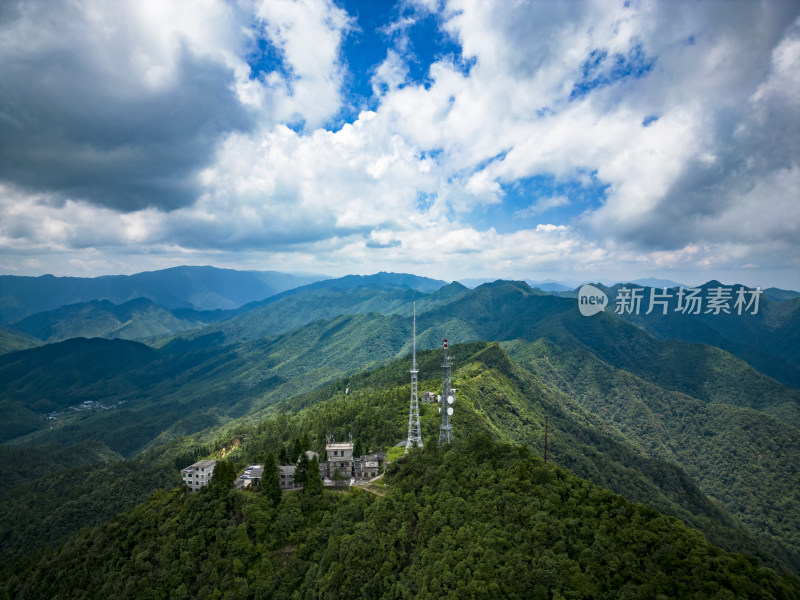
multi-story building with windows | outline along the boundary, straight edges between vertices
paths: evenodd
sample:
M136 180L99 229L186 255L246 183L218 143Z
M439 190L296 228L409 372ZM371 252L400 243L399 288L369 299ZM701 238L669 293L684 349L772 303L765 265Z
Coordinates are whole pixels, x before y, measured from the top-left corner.
M360 457L355 460L354 476L357 481L367 481L373 479L379 475L381 458L378 454L371 454Z
M320 464L324 479L334 480L337 472L344 479L362 481L373 479L379 475L381 466L385 459L385 453L370 454L358 457L353 456L354 444L350 442L332 443L326 444L327 461Z
M205 487L212 476L217 460L201 460L181 470L182 477L184 484L188 486L192 492L199 490L201 487Z
M337 443L333 442L326 445L327 460L326 464L325 473L326 478L332 479L337 472L341 476L347 479L352 478L354 470L353 451L353 442L345 442Z

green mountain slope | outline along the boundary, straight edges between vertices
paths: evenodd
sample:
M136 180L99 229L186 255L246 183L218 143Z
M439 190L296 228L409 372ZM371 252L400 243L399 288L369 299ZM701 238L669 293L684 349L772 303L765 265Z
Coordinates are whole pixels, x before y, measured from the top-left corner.
M22 484L66 469L106 462L117 461L123 457L112 451L103 443L95 441L90 441L67 447L52 445L32 447L18 447L0 446L0 495Z
M219 486L187 497L182 491L164 492L94 531L75 538L50 557L34 563L8 580L5 593L16 598L236 597L293 598L297 597L432 598L453 597L562 598L681 597L800 598L800 582L760 567L744 557L722 552L684 524L596 487L542 461L525 448L501 445L479 435L438 452L430 446L398 462L390 471L385 498L358 492L343 495L324 491L284 494L277 507L264 494L242 494Z
M603 313L587 318L580 315L573 299L543 295L521 282L501 282L480 286L472 293L425 313L420 319L423 329L430 324L452 322L470 325L466 340L459 333L460 327L452 338L460 342L472 339L507 341L518 339L533 341L545 337L566 349L585 347L611 365L631 372L666 389L685 393L708 402L718 402L753 408L778 417L795 426L800 425L800 392L785 387L758 372L745 362L722 350L706 345L685 343L675 340L660 341L612 313Z
M26 555L37 554L45 547L57 544L85 528L99 525L118 513L143 501L158 489L171 488L181 483L178 473L171 465L153 465L131 460L107 462L91 465L75 466L27 481L0 496L0 558L5 566Z
M221 424L368 367L393 360L410 349L410 324L406 318L371 314L343 316L331 321L319 321L284 335L236 345L221 346L213 339L176 340L159 350L123 340L77 339L0 357L0 405L9 418L0 429L3 439L18 444L71 444L90 439L100 440L124 456L130 456L152 445ZM53 420L43 419L52 411L58 411Z
M686 469L703 491L758 534L778 540L800 558L800 446L800 430L755 410L719 403L707 403L680 393L670 392L623 370L615 369L584 349L567 351L546 340L533 343L513 342L506 344L514 358L544 380L557 387L594 415L617 428L632 442L651 456L667 460Z
M27 349L41 345L41 341L34 337L7 327L0 327L0 355Z
M76 338L68 341L0 356L0 410L4 416L0 429L0 441L7 441L36 430L53 430L59 423L44 419L49 414L54 412L61 416L69 414L85 417L93 413L114 410L121 403L136 399L148 385L161 379L171 369L154 350L141 344L126 341ZM69 439L61 441L69 445L81 439Z
M245 342L278 335L293 331L315 321L332 319L344 315L378 313L383 315L398 314L410 316L415 302L420 313L433 307L445 304L469 291L459 283L448 284L429 293L397 285L382 287L374 285L354 285L380 276L370 276L356 279L328 280L286 292L242 309L238 314L214 325L161 340L157 345L162 345L177 340L213 339L215 344L221 345ZM344 283L354 284L344 288Z
M673 298L670 311L664 316L658 306L650 315L645 314L649 306L650 288L643 288L643 298L640 314L622 314L623 318L645 329L653 335L663 339L674 339L692 343L702 343L714 345L750 363L753 367L791 387L800 388L800 298L793 297L780 301L772 300L765 294L760 297L757 315L751 314L752 309L739 316L733 306L739 285L725 286L715 280L700 286L702 296L707 298L710 289L720 287L732 289L731 313L706 313L704 307L699 314L683 314L674 310L678 300ZM620 285L609 288L601 287L609 295L609 306L614 307ZM672 290L667 293L675 294L678 290Z
M704 531L714 543L731 550L745 550L775 564L785 562L800 570L800 562L781 540L765 536L759 541L716 503L706 498L692 478L680 467L652 456L614 427L511 361L507 354L496 344L474 343L456 346L453 350L458 358L454 381L459 390L459 399L453 422L458 434L485 432L500 440L530 445L543 452L545 415L550 419L549 458L581 476L636 501L645 503ZM371 448L389 445L405 437L408 418L408 361L398 361L367 373L351 377L291 401L286 407L293 416L278 413L278 407L273 407L264 415L272 418L257 425L229 427L227 437L241 439L240 456L251 456L277 450L279 445L307 433L317 448L323 448L326 433L341 439L350 433ZM441 351L420 352L418 363L422 376L421 389L437 389L439 381L427 379L440 371ZM423 438L426 444L435 444L438 436L439 417L434 406L422 405ZM784 496L792 490L787 488L782 491Z
M735 536L738 544L746 544L741 528L702 493L709 490L701 485L707 480L724 481L733 487L726 495L726 501L738 494L740 503L746 493L751 498L761 497L765 486L778 506L766 508L748 501L746 508L722 501L727 510L745 520L751 531L768 540L765 545L800 572L800 548L795 544L799 532L792 510L782 510L796 499L800 474L795 457L800 445L796 431L772 421L762 425L763 430L775 432L773 463L759 466L755 457L736 453L736 442L741 436L740 423L715 423L717 438L711 441L716 451L702 467L689 470L700 486L682 469L679 461L666 462L628 442L611 419L591 405L582 406L573 401L571 395L561 394L515 364L496 346L490 346L459 371L460 396L468 400L492 425L490 430L497 438L530 444L542 451L544 415L550 419L549 452L553 460L597 484L674 516L704 531L715 544L730 548L728 544ZM705 447L698 438L705 432L703 427L690 433L683 431L682 444L694 444L695 451ZM474 427L467 422L465 429L469 431ZM781 526L775 531L776 518ZM762 552L751 546L750 552ZM750 416L761 416L751 410Z
M527 443L542 452L544 415L550 418L549 459L590 480L635 500L645 503L701 529L717 545L759 556L770 564L793 563L792 553L782 549L779 534L775 540L758 540L717 505L706 498L686 472L672 464L651 457L614 426L584 408L565 395L512 362L497 344L475 343L453 347L457 359L455 381L459 394L454 421L457 436L484 431L502 440ZM226 446L235 460L249 461L259 454L276 451L294 437L310 436L315 449L322 450L326 433L342 439L350 432L371 449L388 446L405 437L408 415L408 362L407 358L359 375L352 375L325 387L262 410L260 419L251 414L244 419L251 425L230 423L187 444L174 442L146 453L141 464L170 465L168 470L177 478L177 467L191 462L197 457L196 450L205 447L204 453ZM91 505L96 480L109 476L105 466L93 467L96 477L49 476L15 489L14 494L44 494L56 498L55 486L87 500L83 509L95 517L110 515L108 506ZM419 354L419 366L423 377L419 388L437 390L442 351L427 351ZM15 527L15 539L25 540L25 550L35 546L37 510L29 508L24 523L16 523L13 511L4 514ZM435 445L439 419L435 406L422 405L423 434L427 446ZM85 524L71 512L64 512L55 505L41 505L59 523L58 530L66 534ZM12 558L23 551L10 541L6 550ZM19 506L24 496L8 497L9 506ZM154 412L152 405L136 417L138 422ZM132 437L123 428L123 437Z
M778 288L773 287L763 290L764 294L769 298L775 301L779 302L800 297L800 292L792 290L786 290Z
M197 311L190 309L178 309L168 310L145 298L138 298L119 305L103 300L64 306L54 310L38 313L10 325L14 329L49 343L53 343L75 337L138 340L168 335L177 332L201 327L228 317L232 311Z
M192 308L199 310L232 309L317 280L321 277L291 275L277 272L239 271L209 267L182 266L152 272L91 278L42 276L38 277L0 276L0 323L16 321L36 313L55 309L65 305L104 299L119 304L142 296L168 309L181 308Z
M266 337L272 337L296 330L315 321L329 320L344 315L372 313L391 314L410 302L428 296L413 290L364 287L344 290L336 288L316 288L286 295L276 300L254 308L215 325L205 327L199 331L182 334L176 339L193 340L213 335L217 344L232 344L251 341Z

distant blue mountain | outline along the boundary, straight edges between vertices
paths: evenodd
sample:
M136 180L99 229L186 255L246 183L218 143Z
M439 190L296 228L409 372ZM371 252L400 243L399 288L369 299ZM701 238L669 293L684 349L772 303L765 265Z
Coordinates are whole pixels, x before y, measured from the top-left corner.
M304 289L338 288L367 287L393 288L410 289L425 292L433 292L446 285L449 282L410 274L386 272L381 272L371 275L349 275L339 278L319 281L303 286Z
M570 286L565 283L552 280L539 281L529 280L524 280L533 288L537 288L543 291L554 292L561 292L573 290L575 286Z
M770 287L763 290L764 295L776 302L781 302L794 299L800 297L800 292L792 290L786 290L774 287Z
M539 281L528 279L522 280L533 288L537 288L543 291L554 292L559 292L568 291L573 289L577 286L568 283L557 281L551 279ZM490 283L501 280L513 280L513 278L506 278L502 279L494 278L468 278L459 280L460 283L469 288L475 288L486 283Z
M445 286L447 282L411 274L380 272L372 275L349 275L338 278L320 280L282 292L262 301L253 302L241 309L243 310L274 302L289 295L302 294L317 290L334 289L352 289L369 287L373 288L414 290L421 292L433 292Z
M660 288L691 287L691 286L666 279L652 278L641 278L630 281L621 281L616 283L631 283L646 287Z
M195 328L214 323L237 314L234 310L197 311L186 308L169 310L145 298L138 298L118 305L106 300L95 300L90 302L67 305L51 311L40 312L9 325L7 331L15 330L45 342L53 343L76 337L113 339L142 340Z
M137 298L146 298L168 309L186 308L200 310L234 309L253 301L263 299L289 289L320 280L323 276L301 276L271 271L240 271L204 266L183 266L168 269L129 275L119 275L91 278L43 276L39 277L0 275L0 323L13 322L42 311L53 310L66 305L105 299L119 305Z

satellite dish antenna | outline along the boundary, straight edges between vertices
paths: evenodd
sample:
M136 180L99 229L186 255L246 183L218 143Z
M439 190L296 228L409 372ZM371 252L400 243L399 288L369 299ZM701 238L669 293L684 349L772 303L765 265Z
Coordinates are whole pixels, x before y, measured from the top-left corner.
M447 402L450 404L452 404L454 401L454 397L451 395L450 394L447 398Z
M450 407L447 407L447 413L448 415L452 415L454 411L452 406L448 406Z

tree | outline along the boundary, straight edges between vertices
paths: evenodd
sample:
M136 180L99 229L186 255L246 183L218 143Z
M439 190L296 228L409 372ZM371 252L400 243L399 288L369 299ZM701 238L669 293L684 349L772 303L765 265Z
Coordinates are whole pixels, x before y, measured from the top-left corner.
M318 460L315 455L308 463L307 480L304 489L304 494L311 496L322 496L323 486Z
M223 494L233 487L236 479L236 472L233 463L228 460L218 460L208 484L209 490L217 494Z
M281 465L289 464L292 462L289 457L289 452L285 445L281 444L279 452L278 460Z
M361 441L358 437L355 441L353 455L354 459L356 459L360 457L364 454L362 446Z
M279 468L275 457L273 453L269 453L266 458L264 465L264 469L261 481L261 486L263 494L269 498L273 506L277 506L280 502L282 493Z
M307 432L303 435L302 439L301 444L302 451L307 451L311 449L311 445L309 437Z
M296 485L301 485L305 487L309 474L310 465L308 457L304 452L301 452L299 460L298 460L294 475L294 481ZM314 462L317 462L315 457Z
M303 452L302 443L299 438L295 438L290 455L290 460L295 463Z

